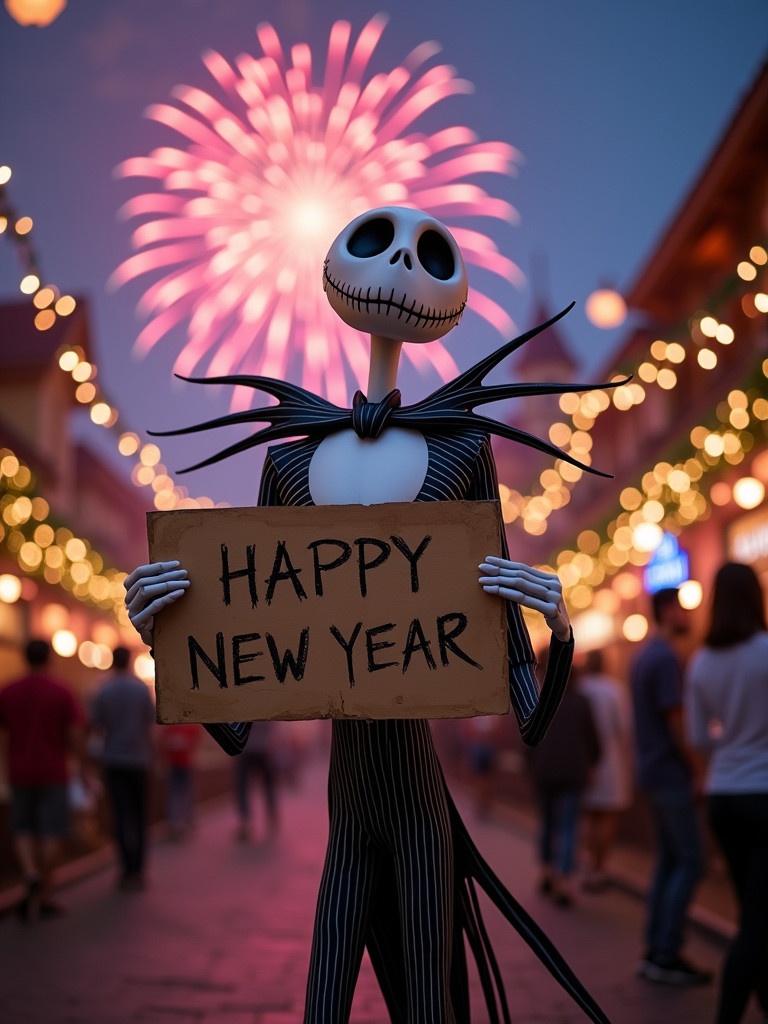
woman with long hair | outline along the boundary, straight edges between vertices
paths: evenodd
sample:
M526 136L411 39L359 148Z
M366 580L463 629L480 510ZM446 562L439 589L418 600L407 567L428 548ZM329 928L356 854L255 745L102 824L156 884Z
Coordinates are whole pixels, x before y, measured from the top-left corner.
M728 950L722 970L716 1024L739 1024L754 992L764 1015L768 1016L768 634L762 590L754 570L748 565L726 562L715 576L709 625L703 648L695 655L689 666L686 691L686 719L690 743L708 759L706 786L709 822L727 863L739 906L738 930Z

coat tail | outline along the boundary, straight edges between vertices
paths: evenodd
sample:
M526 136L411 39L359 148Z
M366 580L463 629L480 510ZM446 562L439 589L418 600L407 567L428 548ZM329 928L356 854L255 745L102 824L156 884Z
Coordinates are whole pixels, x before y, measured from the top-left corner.
M457 935L464 933L477 966L487 1004L491 1024L509 1024L510 1018L500 970L483 922L475 885L480 887L507 921L512 925L552 975L594 1024L610 1024L609 1019L544 932L504 886L477 850L449 794L448 801L454 838L458 895L457 906ZM455 977L452 983L454 997L462 998L462 987L466 989L466 957L454 963L454 971L463 978Z

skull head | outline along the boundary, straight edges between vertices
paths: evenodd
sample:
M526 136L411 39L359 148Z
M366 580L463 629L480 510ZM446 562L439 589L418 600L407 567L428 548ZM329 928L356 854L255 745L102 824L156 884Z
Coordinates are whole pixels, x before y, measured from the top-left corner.
M332 243L324 263L323 286L332 308L350 326L371 334L408 342L427 342L442 337L459 322L467 300L467 275L458 245L446 227L434 218L412 208L388 207L366 212L347 225Z

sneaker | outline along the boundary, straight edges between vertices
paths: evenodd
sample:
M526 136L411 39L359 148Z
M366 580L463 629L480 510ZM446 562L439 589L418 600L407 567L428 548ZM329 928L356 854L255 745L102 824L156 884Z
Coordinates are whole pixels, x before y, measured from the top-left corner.
M648 980L653 982L681 987L699 986L709 984L712 979L712 972L698 968L680 956L675 957L668 960L663 960L653 953L648 953L640 961L638 965L638 974Z

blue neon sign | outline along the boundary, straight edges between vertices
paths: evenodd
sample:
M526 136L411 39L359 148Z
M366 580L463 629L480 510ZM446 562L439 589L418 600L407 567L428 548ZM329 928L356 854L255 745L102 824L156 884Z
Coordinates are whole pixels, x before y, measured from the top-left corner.
M680 548L676 536L666 531L659 546L655 551L645 569L643 578L644 588L647 593L652 594L662 589L678 587L689 579L689 557L687 552Z

